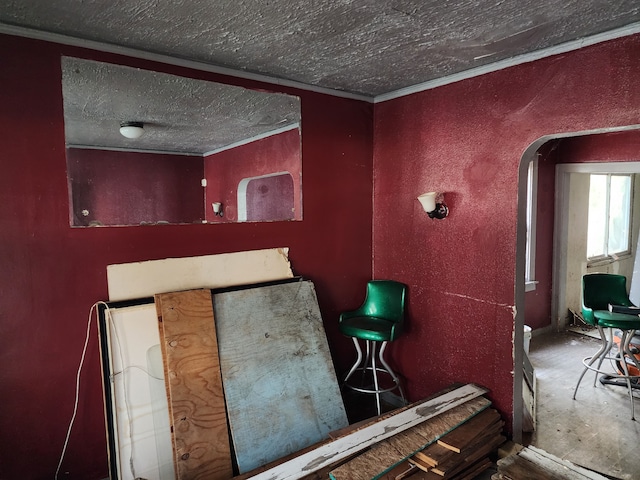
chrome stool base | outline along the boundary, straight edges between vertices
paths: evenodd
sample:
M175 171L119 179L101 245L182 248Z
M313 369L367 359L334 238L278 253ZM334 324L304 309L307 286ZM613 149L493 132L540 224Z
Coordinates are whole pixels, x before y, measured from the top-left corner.
M397 389L405 406L407 401L399 378L388 365L384 358L384 352L388 342L378 342L370 340L365 340L366 350L366 355L363 355L363 351L357 338L352 337L357 353L357 359L343 380L343 385L350 389L361 393L370 394L375 394L377 411L378 415L382 414L380 395ZM363 384L367 376L367 372L370 372L373 379L373 389L369 386L358 386L353 383L355 372L362 372L361 381L359 385ZM385 375L392 383L391 387L381 388L379 374ZM352 379L352 383L348 383L349 379Z
M640 375L633 375L629 373L628 365L633 365L640 373L640 363L631 350L630 343L635 334L635 330L618 330L621 332L620 347L618 353L614 356L610 355L614 344L613 337L613 328L608 328L608 337L605 333L603 327L597 326L601 339L601 345L598 351L592 356L583 358L584 368L575 387L573 398L575 400L578 389L583 378L587 371L590 370L595 372L594 388L598 379L598 375L603 375L600 379L600 383L605 384L610 384L618 386L626 386L628 391L631 405L631 419L635 421L635 409L633 393L633 389L640 388ZM608 360L616 362L617 366L622 368L622 373L611 373L611 370L606 371L601 367L604 360ZM597 366L593 365L597 362Z

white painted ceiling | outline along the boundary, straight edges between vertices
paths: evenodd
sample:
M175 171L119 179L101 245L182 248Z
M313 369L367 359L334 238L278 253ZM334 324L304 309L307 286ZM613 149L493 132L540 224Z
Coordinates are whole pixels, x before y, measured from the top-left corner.
M129 49L144 54L164 56L237 72L239 76L256 75L274 82L289 83L364 99L373 99L434 80L612 31L636 31L640 16L640 0L562 0L280 0L0 0L0 32L55 39L93 46L96 41L108 50Z

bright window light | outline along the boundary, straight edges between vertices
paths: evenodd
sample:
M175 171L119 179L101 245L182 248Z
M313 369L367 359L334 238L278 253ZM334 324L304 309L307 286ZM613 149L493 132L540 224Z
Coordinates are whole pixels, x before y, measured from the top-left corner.
M527 223L526 240L525 286L526 292L535 289L535 255L536 223L537 201L537 177L538 161L534 160L530 162L528 169L527 188L527 206L526 219Z
M593 261L608 259L614 259L619 256L630 253L630 236L632 185L632 175L596 174L590 174L590 180L588 222L587 259Z

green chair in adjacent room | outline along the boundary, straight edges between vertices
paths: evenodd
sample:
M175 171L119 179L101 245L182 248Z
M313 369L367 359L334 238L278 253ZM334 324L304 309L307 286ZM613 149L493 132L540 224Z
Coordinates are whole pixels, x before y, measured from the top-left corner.
M388 280L374 280L368 282L365 301L358 309L340 314L339 321L339 329L343 334L352 338L357 352L357 359L345 377L343 385L355 391L370 394L375 394L378 415L381 414L381 406L380 395L385 392L397 390L402 400L406 405L406 399L398 376L389 366L384 357L384 353L388 342L394 341L402 332L405 316L406 285L399 282ZM361 342L365 345L365 356L362 352ZM371 377L373 385L368 382ZM382 374L385 379L378 376ZM383 387L382 382L387 382Z
M614 380L622 381L622 385L626 385L628 390L631 403L631 409L632 419L635 419L634 411L633 388L637 385L640 371L640 365L630 346L631 341L636 331L640 329L640 317L634 313L635 307L628 297L625 276L613 274L596 273L582 276L582 312L584 321L588 324L596 327L599 333L601 342L599 350L593 355L583 359L584 368L575 387L573 398L575 398L582 379L588 370L596 371L596 380L599 375L603 375L600 382L621 385ZM616 364L618 371L614 373L604 371L602 365L604 360L612 360ZM611 352L614 344L614 328L619 338L619 344L616 355L612 356Z

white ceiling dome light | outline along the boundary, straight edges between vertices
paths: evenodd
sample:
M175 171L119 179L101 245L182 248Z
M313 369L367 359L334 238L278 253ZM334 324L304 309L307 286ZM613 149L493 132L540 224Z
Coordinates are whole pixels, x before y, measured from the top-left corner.
M132 121L129 121L120 123L120 134L127 138L132 139L136 139L141 137L144 132L144 126L142 122Z

